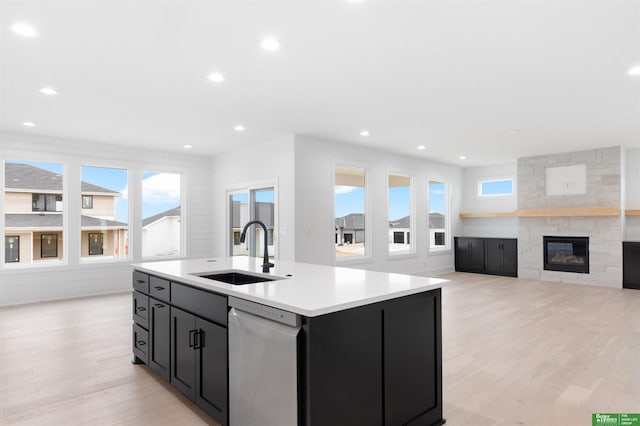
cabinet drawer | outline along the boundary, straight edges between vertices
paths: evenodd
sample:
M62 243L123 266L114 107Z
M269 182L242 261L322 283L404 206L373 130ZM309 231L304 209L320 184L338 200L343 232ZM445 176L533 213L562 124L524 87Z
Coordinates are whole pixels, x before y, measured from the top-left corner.
M149 297L134 290L133 295L133 301L132 305L133 309L133 319L135 323L144 328L148 329L149 307Z
M170 282L167 280L152 276L151 275L149 283L149 295L157 299L170 303Z
M147 274L137 271L133 271L133 288L138 291L147 294L149 293L149 277Z
M177 283L171 282L171 303L176 306L188 311L201 317L217 323L226 327L227 325L227 297Z
M146 364L148 364L148 357L149 339L148 332L137 324L133 324L133 340L132 344L133 350L134 355L142 360Z

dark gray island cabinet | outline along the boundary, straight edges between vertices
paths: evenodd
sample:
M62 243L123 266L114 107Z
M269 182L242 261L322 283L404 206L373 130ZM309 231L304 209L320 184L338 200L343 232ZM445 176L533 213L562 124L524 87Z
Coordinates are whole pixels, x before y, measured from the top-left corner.
M315 316L300 315L300 330L297 336L297 422L292 425L319 426L354 426L439 425L444 423L442 410L441 289L433 289ZM146 364L197 404L222 425L229 425L229 370L228 295L175 280L171 277L157 277L146 271L134 270L133 275L133 362Z

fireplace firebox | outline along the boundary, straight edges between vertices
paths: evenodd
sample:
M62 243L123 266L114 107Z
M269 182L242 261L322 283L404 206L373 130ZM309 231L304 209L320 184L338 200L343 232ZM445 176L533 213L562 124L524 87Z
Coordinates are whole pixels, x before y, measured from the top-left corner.
M544 253L544 270L558 271L580 273L589 273L589 237L546 236L543 237Z

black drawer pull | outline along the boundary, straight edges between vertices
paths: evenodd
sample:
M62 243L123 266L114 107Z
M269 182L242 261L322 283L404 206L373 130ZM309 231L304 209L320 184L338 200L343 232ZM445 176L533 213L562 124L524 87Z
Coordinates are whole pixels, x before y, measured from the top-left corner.
M162 308L166 306L160 303L157 303L153 305L157 308Z
M161 291L165 290L165 288L161 286L155 286L154 288L159 291Z
M143 280L136 280L136 283L139 284L143 284L147 281Z
M194 334L195 339L194 344L194 349L202 349L204 346L204 339L203 330L199 330Z
M141 340L140 340L135 343L139 346L143 346L146 345L146 342Z
M145 311L146 309L147 308L141 306L136 308L138 311Z
M190 330L189 333L189 347L194 347L195 344L194 339L195 341L195 332L196 334L197 330Z

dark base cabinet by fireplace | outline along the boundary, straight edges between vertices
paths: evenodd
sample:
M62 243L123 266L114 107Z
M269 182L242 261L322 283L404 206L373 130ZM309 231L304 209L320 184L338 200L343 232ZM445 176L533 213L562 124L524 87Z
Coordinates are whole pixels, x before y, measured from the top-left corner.
M629 242L625 241L623 244L623 288L636 289L640 290L640 242Z
M422 425L434 426L443 425L442 378L441 293L438 289L313 317L302 317L302 327L298 336L297 372L298 376L298 426L349 426L356 425L387 426ZM229 425L229 387L228 344L228 303L227 296L133 271L133 363L146 364L188 397L223 426Z
M516 277L517 275L517 239L492 238L454 237L455 253L455 270L461 272L471 272Z

